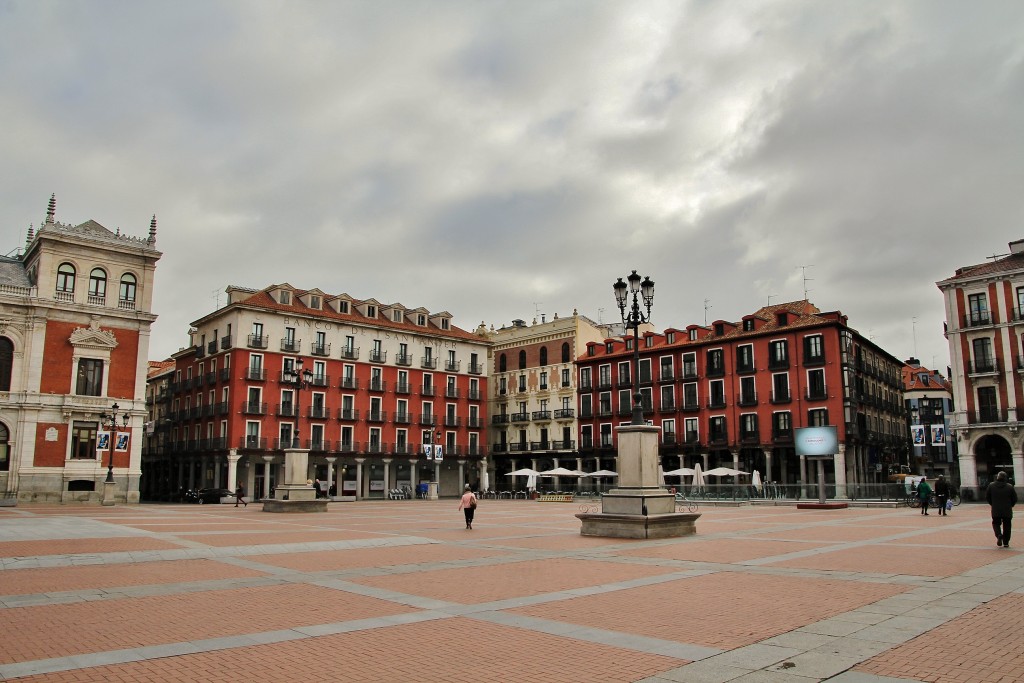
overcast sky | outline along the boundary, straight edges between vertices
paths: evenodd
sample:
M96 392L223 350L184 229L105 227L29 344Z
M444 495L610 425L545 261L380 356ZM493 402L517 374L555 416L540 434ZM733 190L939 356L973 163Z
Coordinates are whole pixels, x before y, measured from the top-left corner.
M1024 234L1024 2L1008 1L581 2L177 0L173 2L0 0L0 242L3 254L23 245L28 225L43 220L49 195L57 193L57 220L76 224L89 220L142 237L157 214L159 249L151 358L162 358L187 343L188 323L214 310L228 284L259 288L278 283L452 313L461 328L579 312L606 322L620 319L610 285L633 268L655 280L654 324L660 329L719 319L735 321L765 304L808 298L822 310L841 310L856 329L902 360L912 355L943 371L948 363L941 296L935 285L960 266L982 262Z

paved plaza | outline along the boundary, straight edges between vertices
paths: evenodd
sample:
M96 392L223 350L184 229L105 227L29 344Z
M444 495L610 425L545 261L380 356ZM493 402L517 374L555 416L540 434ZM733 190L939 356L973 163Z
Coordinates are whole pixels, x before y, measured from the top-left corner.
M996 548L986 506L964 504L945 517L902 508L856 508L834 511L801 511L785 506L702 507L697 536L646 541L581 537L577 504L482 500L473 530L465 530L456 500L335 503L323 514L268 514L255 502L242 509L232 505L34 506L0 508L0 601L4 637L0 641L0 681L434 681L780 682L893 683L900 681L1017 681L1024 670L1024 556L1015 548Z

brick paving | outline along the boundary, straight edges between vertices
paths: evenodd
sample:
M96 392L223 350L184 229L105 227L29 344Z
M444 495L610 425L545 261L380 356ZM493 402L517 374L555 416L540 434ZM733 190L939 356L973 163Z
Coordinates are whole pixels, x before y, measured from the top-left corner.
M39 681L479 681L482 677L538 683L549 681L740 683L892 683L896 681L1017 681L1024 662L1017 636L1024 627L1024 553L994 547L986 506L962 505L945 518L900 508L857 508L824 512L765 506L702 508L696 537L645 541L580 537L576 505L483 500L473 531L465 530L455 500L335 503L323 514L271 515L258 505L24 506L0 509L0 610L5 628L0 644L0 680Z

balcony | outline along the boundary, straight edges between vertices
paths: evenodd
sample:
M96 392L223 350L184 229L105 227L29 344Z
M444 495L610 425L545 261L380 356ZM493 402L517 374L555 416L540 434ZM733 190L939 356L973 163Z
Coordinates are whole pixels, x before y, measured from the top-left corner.
M267 415L267 403L253 402L247 402L243 401L241 404L241 413L248 415Z
M725 371L724 366L709 366L705 368L706 377L710 378L725 377Z
M722 409L726 407L726 401L724 397L713 397L708 399L706 407L709 409Z
M680 379L687 380L691 380L698 379L698 374L697 369L695 364L691 363L684 363L681 374Z
M410 455L413 453L411 445L407 443L396 443L393 448L392 452L397 455Z
M755 406L758 405L758 400L755 392L750 394L745 394L741 395L737 403L738 406L745 407Z
M530 420L529 413L525 412L521 412L517 413L511 413L510 418L511 422L526 422Z
M981 408L972 413L968 413L969 424L1006 423L1008 420L1008 413L1006 409L985 408Z
M503 453L508 452L508 444L497 443L492 445L492 453Z
M479 363L473 363L471 362L468 367L469 374L473 374L478 375L483 374L483 365Z
M577 392L588 392L593 391L593 385L588 382L582 383L577 387Z
M434 415L430 414L424 414L420 416L419 423L420 425L433 426L437 423Z
M267 349L269 342L269 338L264 335L249 334L247 338L247 346L250 348Z
M318 344L315 342L311 344L311 355L316 356L329 356L331 349L331 343L326 343Z
M313 405L308 408L307 413L307 417L310 419L327 419L328 415L328 412L325 406L321 405Z
M624 417L632 415L632 403L628 404L619 404L617 411L617 415Z
M536 411L532 412L532 421L541 421L546 422L552 420L552 412L549 410L544 410L540 411Z
M380 442L376 441L370 441L368 442L363 442L361 451L367 454L381 454L387 452L386 446Z
M805 398L812 401L825 400L829 397L827 391L824 387L808 387L806 391Z
M466 449L466 456L482 456L486 455L483 447L478 444L469 444Z
M425 396L435 396L435 389L433 385L425 385L420 388L420 395Z
M458 399L461 395L459 389L452 387L446 387L445 394L445 398L454 399Z
M771 404L776 404L787 403L791 402L791 395L789 391L782 392L782 391L777 392L773 391L770 400Z
M232 348L232 340L230 335L226 335L220 339L220 346L221 350L226 350Z
M760 439L758 430L754 430L752 431L741 431L739 437L740 443L745 444L755 444L759 443Z
M482 400L482 393L478 390L470 389L467 394L467 398L472 401L478 401Z
M219 380L223 382L228 382L231 378L231 371L229 367L225 367L220 370L218 374L219 374Z
M756 368L755 364L751 361L747 362L737 362L736 369L736 374L748 374L756 372Z
M326 451L325 443L321 440L319 441L315 440L307 439L305 443L307 449L311 452L322 452Z
M216 415L220 416L227 415L229 411L229 403L226 401L216 403L215 408Z
M340 408L338 414L338 419L342 421L355 421L359 419L359 411L355 409L349 408Z
M672 400L667 402L662 402L659 407L659 411L663 413L671 413L676 412L676 405Z
M273 450L296 449L301 448L301 440L297 437L287 437L283 438L275 438L273 444Z
M676 432L663 432L661 438L661 446L671 446L676 444Z
M206 356L206 351L202 345L198 345L194 347L195 353L195 358L202 358Z
M590 408L581 408L580 415L580 419L590 419L594 417L594 411Z
M459 372L461 367L461 361L455 360L457 361L446 361L445 366L445 371L450 372Z
M246 369L245 379L249 381L264 381L266 378L266 373L264 369L259 367L250 367Z
M723 431L711 431L709 438L709 444L714 444L719 445L727 443L727 433Z
M526 441L522 441L518 442L511 442L507 444L509 452L528 452L530 449L530 443Z
M321 374L319 375L313 375L311 382L311 385L315 387L328 387L330 383L330 375Z
M484 427L484 422L482 418L478 417L468 417L467 420L467 427L473 429L478 429Z
M207 354L213 354L217 352L217 348L218 344L216 339L207 343Z
M59 302L66 303L74 303L74 291L56 291L54 296L54 300Z
M817 354L804 354L803 359L803 366L816 366L823 365L827 362L825 356L822 352Z
M437 369L437 362L436 358L430 357L421 357L421 368L426 369Z
M336 442L336 446L335 451L341 453L355 453L355 448L354 443L351 441L340 440Z
M387 382L381 379L377 378L371 378L369 383L368 390L376 392L385 392L387 389Z
M282 403L276 405L275 415L279 417L289 417L293 418L298 416L298 407L293 403Z
M632 382L630 376L618 376L617 387L621 389L626 388L632 387Z
M508 414L500 414L496 415L491 415L491 424L495 425L502 424L508 424L510 420Z
M596 416L599 418L605 418L614 416L612 410L610 406L601 406L598 410Z
M254 436L242 436L239 440L239 449L256 450L267 450L267 439L262 437Z
M701 408L699 400L695 397L693 398L688 398L684 400L680 407L680 410L686 412L697 411Z
M399 353L400 354L396 354L395 363L400 366L411 366L413 362L413 358L411 355Z
M360 351L359 347L343 347L341 351L340 357L343 359L352 360L358 360Z
M343 376L340 382L339 388L344 389L354 390L359 388L359 381L357 377L351 376Z
M565 409L558 409L554 411L554 418L557 420L569 420L574 419L575 415L575 410L571 408Z
M217 374L214 370L214 372L210 372L206 373L205 378L205 383L211 385L215 384L217 381Z
M414 418L413 414L404 411L400 411L395 413L393 417L393 422L397 424L410 424Z
M790 429L774 429L772 435L772 441L775 443L789 443L793 441L793 431Z
M386 411L376 410L369 410L366 415L366 420L369 422L374 422L381 423L386 422L387 416Z
M668 368L662 368L660 373L659 380L661 382L671 382L675 381L676 377L672 369Z
M994 324L993 317L989 311L976 311L963 316L962 321L962 327L967 328L974 328L988 326Z
M612 386L610 378L603 378L598 381L597 388L599 390L611 390Z
M789 369L790 365L788 357L783 358L769 358L768 365L768 370L780 370Z
M381 350L371 350L369 357L369 362L378 363L385 363L386 361L387 351Z
M411 394L411 385L405 382L400 382L395 385L394 389L394 393L399 394Z
M299 353L301 346L301 340L286 337L280 340L280 351L291 353Z
M687 431L684 436L684 443L688 445L695 445L699 444L699 433L695 431Z
M995 374L1000 372L999 361L993 358L982 358L984 359L968 361L968 374L972 375Z
M447 427L457 428L462 426L462 418L454 415L446 415L444 419L444 426Z

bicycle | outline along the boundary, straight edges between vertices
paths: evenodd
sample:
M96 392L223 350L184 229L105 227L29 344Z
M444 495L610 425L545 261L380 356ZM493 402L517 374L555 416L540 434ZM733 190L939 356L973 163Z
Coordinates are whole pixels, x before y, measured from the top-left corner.
M676 512L683 513L681 512L693 513L697 511L698 507L697 502L678 492L675 496L675 502Z

